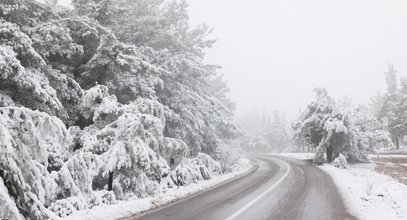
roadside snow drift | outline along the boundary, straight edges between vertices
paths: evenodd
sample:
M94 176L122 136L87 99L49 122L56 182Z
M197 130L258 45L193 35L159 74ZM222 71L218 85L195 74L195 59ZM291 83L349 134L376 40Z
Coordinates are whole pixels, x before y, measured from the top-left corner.
M327 165L319 167L332 177L343 197L345 204L351 213L362 220L393 220L407 219L407 185L405 185L396 181L390 177L367 169L352 167L348 169L340 169Z

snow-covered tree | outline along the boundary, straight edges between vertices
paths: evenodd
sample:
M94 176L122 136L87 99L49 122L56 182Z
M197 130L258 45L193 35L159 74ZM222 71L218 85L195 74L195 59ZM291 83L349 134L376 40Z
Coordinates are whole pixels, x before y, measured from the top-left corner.
M54 214L45 208L56 199L58 185L49 172L55 170L60 170L64 163L68 158L70 150L71 137L60 119L37 111L33 111L25 108L9 107L0 107L0 181L7 189L9 197L5 196L5 203L0 207L8 207L5 212L13 212L13 215L33 219L41 219L54 216ZM18 207L19 213L14 212Z
M377 117L378 115L379 117L380 112L383 107L384 101L384 96L378 91L370 100L369 106L370 112L372 112L373 115ZM379 120L381 120L380 118Z
M367 153L372 152L382 144L389 145L389 134L381 130L380 123L371 115L367 111L360 108L339 105L330 97L325 89L315 89L316 96L316 100L309 104L305 112L299 122L295 123L293 127L295 128L298 136L303 137L307 144L316 149L316 153L315 162L319 163L325 161L331 162L340 154L344 155L350 162L361 161L367 161Z
M227 86L216 73L217 67L203 63L205 49L210 47L214 41L205 39L210 30L205 24L192 29L189 25L185 1L141 0L73 0L74 11L56 5L56 1L47 1L43 4L35 0L6 0L0 2L0 197L0 218L31 219L53 218L57 215L63 217L76 211L97 205L114 203L118 199L126 199L133 196L142 197L167 188L208 179L221 172L220 165L212 158L226 142L236 136L236 128L231 122L233 104L226 96Z
M398 86L399 82L396 75L397 71L395 71L393 65L389 65L389 68L387 72L385 72L387 87L387 92L384 96L383 103L382 107L379 112L378 117L380 120L384 120L386 128L391 134L392 139L397 148L399 149L400 141L405 134L407 130L405 126L405 118L407 118L406 111L405 112L407 99L406 96L407 88L404 84L405 80L400 80L401 88Z
M213 40L207 40L206 36L210 31L208 27L203 25L193 29L189 27L188 17L186 9L187 5L185 1L139 0L135 1L123 0L118 1L100 0L79 0L73 2L76 13L90 17L112 30L117 39L127 44L118 43L116 39L107 38L108 40L100 45L94 57L88 63L82 75L86 85L82 84L86 88L92 87L96 81L101 84L108 86L112 94L116 95L120 103L126 104L138 98L156 99L165 106L165 114L167 121L165 129L165 135L173 138L182 139L192 150L192 154L202 151L213 155L217 148L221 146L221 142L236 136L235 127L231 122L232 103L224 96L225 86L221 84L216 88L212 82L217 79L216 72L217 66L203 64L204 50L213 44Z

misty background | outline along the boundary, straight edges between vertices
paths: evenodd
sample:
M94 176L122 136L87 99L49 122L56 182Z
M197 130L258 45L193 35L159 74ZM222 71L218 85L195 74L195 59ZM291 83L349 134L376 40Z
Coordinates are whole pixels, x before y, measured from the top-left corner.
M406 64L407 56L407 33L404 29L407 25L407 2L399 0L382 1L378 0L344 1L329 1L319 0L303 1L299 0L281 1L256 0L252 1L237 0L189 1L191 21L197 24L204 21L215 30L213 34L218 40L212 49L207 52L208 63L219 63L223 68L219 71L224 74L230 88L230 95L237 105L237 116L253 108L264 109L278 109L286 112L289 119L297 116L299 107L303 109L313 96L312 89L318 87L325 87L333 97L340 98L346 95L358 103L366 103L379 90L385 90L384 73L388 63L393 63L402 76L407 70Z

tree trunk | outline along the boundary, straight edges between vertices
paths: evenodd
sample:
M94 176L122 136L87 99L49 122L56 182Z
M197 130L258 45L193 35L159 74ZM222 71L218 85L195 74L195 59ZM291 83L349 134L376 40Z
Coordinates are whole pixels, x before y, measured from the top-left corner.
M399 139L397 136L395 139L396 149L399 149Z
M113 172L111 172L109 173L108 186L108 191L112 191L113 185Z
M329 163L332 162L332 150L330 146L328 148L327 146L326 153L327 159Z

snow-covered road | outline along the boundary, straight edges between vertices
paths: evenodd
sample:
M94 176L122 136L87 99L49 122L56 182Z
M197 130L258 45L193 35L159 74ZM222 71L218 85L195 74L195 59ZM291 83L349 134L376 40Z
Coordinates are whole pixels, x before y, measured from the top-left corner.
M259 164L255 171L248 175L235 181L222 185L207 192L198 195L189 199L178 202L157 210L153 210L140 215L134 216L130 219L228 219L311 219L315 220L319 219L323 220L330 219L355 219L346 210L333 182L330 177L321 170L315 167L308 161L272 155L257 155L252 157Z

